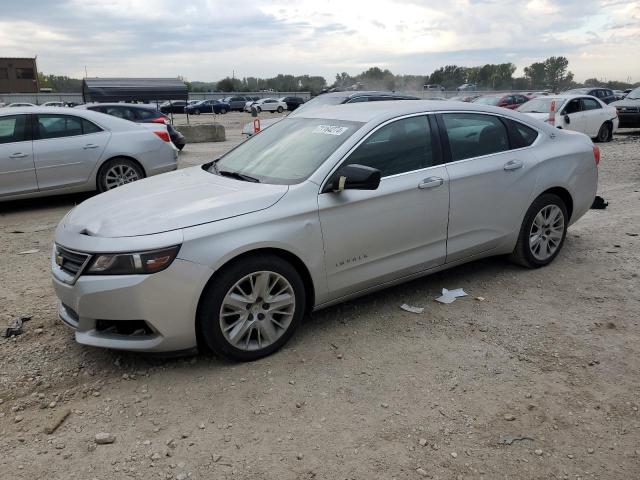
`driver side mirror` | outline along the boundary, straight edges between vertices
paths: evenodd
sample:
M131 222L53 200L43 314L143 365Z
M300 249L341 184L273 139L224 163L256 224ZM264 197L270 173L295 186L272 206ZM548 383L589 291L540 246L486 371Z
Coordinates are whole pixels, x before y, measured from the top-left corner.
M566 124L570 124L570 119L569 115L565 113L564 118L564 120Z
M356 164L350 164L342 167L335 172L331 179L325 186L323 193L332 192L337 193L347 189L362 190L376 190L380 184L381 176L380 170L367 166Z

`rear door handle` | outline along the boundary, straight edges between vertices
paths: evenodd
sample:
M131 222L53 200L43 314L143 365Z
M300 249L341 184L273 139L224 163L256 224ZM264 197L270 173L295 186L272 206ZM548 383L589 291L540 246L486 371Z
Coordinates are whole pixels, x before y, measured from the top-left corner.
M428 177L420 182L418 185L419 190L420 189L427 189L434 188L440 186L444 183L443 179L439 177Z
M93 144L88 144L84 146L83 149L94 149L99 147L99 145Z
M16 158L24 158L29 156L28 154L19 152L10 155L9 158L15 159Z
M505 171L510 171L519 169L523 167L523 163L521 161L517 160L512 160L508 162L503 167Z

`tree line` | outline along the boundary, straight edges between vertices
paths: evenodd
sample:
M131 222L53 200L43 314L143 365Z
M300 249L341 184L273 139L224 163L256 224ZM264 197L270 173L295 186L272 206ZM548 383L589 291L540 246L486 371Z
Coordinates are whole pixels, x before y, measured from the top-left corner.
M535 62L523 68L524 75L520 77L513 77L517 67L512 63L490 64L472 67L449 65L440 67L428 75L396 75L387 69L372 67L356 75L351 75L345 72L337 73L334 81L330 86L324 77L320 76L280 74L269 78L247 77L241 78L227 77L215 82L185 81L189 92L221 92L266 91L284 92L309 91L312 95L316 95L329 88L344 89L360 89L406 91L421 91L425 84L440 84L447 90L454 90L461 85L467 83L477 84L477 90L547 90L558 92L581 86L574 81L574 75L569 69L569 60L562 56L553 56L539 62ZM53 92L81 92L82 80L63 76L39 74L40 87L52 88ZM593 78L585 80L584 85L589 87L602 86L614 89L632 88L640 84L613 80L605 82Z

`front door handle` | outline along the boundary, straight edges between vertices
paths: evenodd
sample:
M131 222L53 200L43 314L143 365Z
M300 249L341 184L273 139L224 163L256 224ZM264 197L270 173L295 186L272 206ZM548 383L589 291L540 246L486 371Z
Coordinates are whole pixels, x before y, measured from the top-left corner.
M512 160L508 162L503 167L505 171L510 171L519 169L523 167L523 163L521 161L517 160Z
M84 146L83 149L94 149L99 147L99 145L93 144L88 144Z
M28 154L19 152L17 153L12 154L8 157L13 159L20 158L24 158L29 156Z
M440 186L444 183L443 179L439 177L428 177L420 182L418 185L419 190L420 189L427 189L434 188Z

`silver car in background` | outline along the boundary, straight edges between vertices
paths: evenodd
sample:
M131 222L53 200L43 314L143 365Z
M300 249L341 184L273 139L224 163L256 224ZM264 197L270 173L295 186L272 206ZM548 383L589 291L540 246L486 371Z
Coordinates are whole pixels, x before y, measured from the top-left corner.
M87 345L136 351L176 351L201 347L236 360L251 360L270 354L287 343L304 314L381 288L487 256L510 254L515 261L530 268L546 266L560 253L568 227L591 207L597 188L599 151L586 135L559 130L530 117L501 108L457 102L435 101L370 102L309 110L280 121L209 164L178 171L132 184L87 200L66 215L56 230L52 260L53 284L60 300L59 317L76 331L76 341Z
M177 169L177 151L170 141L166 126L158 124L138 124L97 112L51 107L16 107L0 109L0 201L58 194L97 190L102 192L142 178Z

